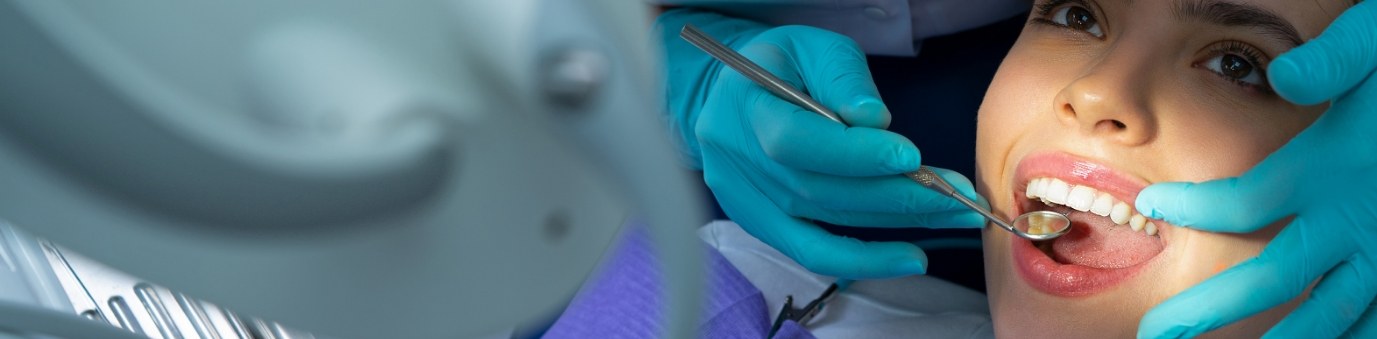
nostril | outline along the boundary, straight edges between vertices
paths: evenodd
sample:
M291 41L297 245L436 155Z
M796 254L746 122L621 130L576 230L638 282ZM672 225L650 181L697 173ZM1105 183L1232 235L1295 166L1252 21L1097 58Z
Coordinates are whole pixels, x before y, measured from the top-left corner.
M1105 119L1095 122L1091 129L1099 133L1119 133L1127 131L1127 125L1123 122L1119 120L1109 119Z

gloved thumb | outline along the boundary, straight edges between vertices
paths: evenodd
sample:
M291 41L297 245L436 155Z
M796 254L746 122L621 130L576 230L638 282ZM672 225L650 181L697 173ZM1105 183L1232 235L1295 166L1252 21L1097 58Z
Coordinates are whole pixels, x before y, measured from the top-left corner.
M786 26L777 29L779 34L786 34L789 38L791 54L797 58L797 67L807 91L821 104L836 111L849 126L887 129L891 119L890 112L880 99L863 52L854 40L834 32L806 26Z
M1377 67L1377 4L1367 1L1359 3L1342 14L1318 37L1276 58L1268 67L1271 84L1278 94L1289 101L1303 105L1311 105L1326 101L1344 94L1372 74Z
M1183 182L1166 182L1153 184L1140 191L1136 199L1135 208L1144 215L1153 219L1160 219L1175 225L1215 232L1252 232L1294 211L1291 205L1298 200L1296 188L1292 185L1279 183L1301 177L1296 173L1305 171L1285 163L1288 154L1274 155L1241 176L1220 179L1197 183Z

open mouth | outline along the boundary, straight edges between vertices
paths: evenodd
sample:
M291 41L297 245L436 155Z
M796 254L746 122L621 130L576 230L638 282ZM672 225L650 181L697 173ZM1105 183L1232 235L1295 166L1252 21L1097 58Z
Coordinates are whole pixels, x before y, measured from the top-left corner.
M1033 287L1051 294L1066 296L1089 295L1116 285L1131 276L1162 252L1166 244L1161 237L1173 228L1161 221L1148 219L1133 210L1132 203L1138 192L1146 186L1146 182L1120 173L1104 165L1062 153L1032 154L1019 162L1014 183L1014 215L1037 210L1049 210L1067 215L1072 222L1071 231L1057 239L1035 243L1026 239L1012 238L1013 254L1021 276Z

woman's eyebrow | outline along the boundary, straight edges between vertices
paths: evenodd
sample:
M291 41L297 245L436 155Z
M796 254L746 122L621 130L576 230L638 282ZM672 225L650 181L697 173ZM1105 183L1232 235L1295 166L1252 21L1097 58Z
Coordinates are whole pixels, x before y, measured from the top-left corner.
M1287 21L1268 10L1253 5L1227 2L1216 0L1179 0L1173 6L1172 14L1179 21L1193 21L1197 20L1216 25L1250 27L1260 29L1279 41L1289 45L1287 49L1299 46L1303 41L1295 27Z

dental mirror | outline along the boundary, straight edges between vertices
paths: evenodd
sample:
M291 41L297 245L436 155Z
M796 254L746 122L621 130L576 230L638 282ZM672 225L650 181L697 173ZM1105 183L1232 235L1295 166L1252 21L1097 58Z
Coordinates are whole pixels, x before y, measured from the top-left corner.
M846 124L840 116L813 100L806 94L796 89L730 48L723 45L689 23L681 29L680 36L687 41L779 97L835 122ZM984 216L1000 227L1020 237L1036 241L1054 239L1068 232L1072 223L1065 215L1050 211L1036 211L1025 213L1014 219L1012 224L1005 221L980 205L962 195L951 185L926 166L920 166L919 170L904 175L924 186L953 198Z

